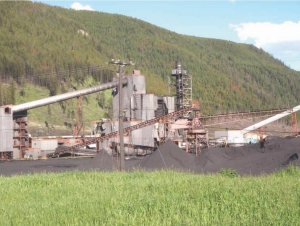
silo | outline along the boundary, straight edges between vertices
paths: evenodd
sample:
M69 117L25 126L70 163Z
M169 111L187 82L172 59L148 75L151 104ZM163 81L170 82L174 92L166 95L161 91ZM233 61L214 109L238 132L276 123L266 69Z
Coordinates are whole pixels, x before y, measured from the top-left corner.
M165 104L166 104L168 111L168 113L171 113L175 111L175 106L174 97L170 96L164 96L163 99Z
M156 95L155 97L154 94L143 94L142 97L142 121L150 120L151 119L155 118L154 111L155 110L156 110L155 106L157 105Z
M123 104L122 109L124 110L125 116L127 120L131 120L132 118L131 109L135 107L134 106L132 101L132 97L136 95L144 94L146 93L145 78L143 74L142 76L138 70L134 70L132 74L125 75L123 76L127 78L127 85L123 86L122 93L122 102ZM116 121L119 117L119 99L118 88L114 88L113 91L113 117ZM116 81L117 77L113 79Z
M134 145L142 145L142 133L141 129L136 129L138 130L134 130L131 132L131 136L132 142ZM141 120L136 120L138 121L131 121L131 124L132 126L138 124L142 122Z
M142 94L136 94L138 95L134 95L136 96L131 98L135 98L136 104L136 108L135 113L133 110L132 113L134 116L130 119L133 120L142 120L142 114L143 110L142 101Z
M154 125L153 124L146 127L142 128L142 142L144 146L154 147Z
M134 74L133 77L133 84L135 87L135 92L138 94L146 94L146 90L145 77L144 75L139 75L141 74L138 75Z
M111 133L112 131L113 122L111 121L107 121L103 123L101 127L102 127L104 133L107 134Z

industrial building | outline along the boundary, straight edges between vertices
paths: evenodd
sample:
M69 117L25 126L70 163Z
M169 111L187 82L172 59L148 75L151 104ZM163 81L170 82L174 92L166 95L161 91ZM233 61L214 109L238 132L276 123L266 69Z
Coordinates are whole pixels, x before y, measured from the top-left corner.
M139 70L135 70L130 74L123 75L127 80L127 85L123 87L122 92L123 114L124 128L132 126L159 116L174 112L174 96L157 96L153 94L147 94L146 91L145 76L141 74ZM160 140L158 129L158 122L133 131L125 137L124 135L125 151L126 154L141 153L146 149L152 150ZM99 122L95 128L99 128L98 131L103 135L118 131L119 105L119 95L118 88L114 87L112 92L113 98L113 117L111 121ZM116 144L115 148L119 142L119 137L117 136L102 142L102 148L109 150L111 148L110 144Z
M22 159L26 155L26 151L41 150L45 145L36 148L32 147L32 140L35 138L31 138L27 126L28 121L27 114L27 110L43 106L61 101L70 99L76 97L86 95L100 91L113 88L119 83L115 81L113 82L107 83L92 87L76 91L66 93L42 99L30 102L17 105L8 105L0 107L0 140L1 144L0 157L2 159ZM45 146L55 147L52 144L53 140ZM124 84L128 83L125 78L122 82ZM49 142L45 140L44 142Z
M3 159L19 159L30 156L43 158L45 154L38 151L48 151L54 150L58 147L53 143L58 143L58 140L31 138L27 126L27 110L54 103L107 89L113 89L112 93L113 97L113 118L104 122L98 123L94 129L98 128L99 130L92 132L95 137L113 133L118 131L119 112L119 105L118 78L116 77L112 82L93 87L54 96L26 103L16 105L0 106L1 119L0 128L0 141L2 145L0 152ZM181 63L178 61L174 72L176 77L176 91L178 94L176 100L177 102L175 110L175 97L171 95L159 96L152 94L146 94L145 76L141 74L139 70L135 70L130 74L122 76L122 103L124 127L130 127L153 119L163 115L169 114L177 110L187 107L191 101L191 89L188 90L189 95L187 101L185 93L187 89L184 85L182 77L185 76L185 71L181 71ZM140 153L149 150L153 151L156 146L163 140L172 133L168 129L170 121L162 121L150 124L134 130L124 136L125 145L127 154ZM118 135L117 135L101 142L101 148L108 149L117 147L120 140ZM179 139L180 135L173 130L173 136ZM179 115L183 118L187 116ZM86 144L82 142L82 147ZM181 143L183 138L181 135Z
M0 106L0 140L1 146L0 159L21 159L25 158L42 159L49 157L58 157L66 153L75 153L76 149L95 146L97 151L104 148L109 154L121 153L120 147L124 144L124 153L128 155L144 155L150 153L165 142L170 139L187 152L191 152L197 155L201 153L201 149L209 146L208 128L209 124L202 123L209 120L212 126L212 120L235 118L241 116L260 114L272 114L277 113L277 115L242 130L232 131L222 131L214 133L216 139L224 139L228 143L244 143L243 135L290 114L293 114L300 109L300 106L285 111L278 114L278 110L256 112L232 113L223 115L205 116L199 114L199 109L192 106L192 76L183 69L181 61L175 61L175 67L169 77L169 91L167 95L157 96L146 92L145 76L138 70L134 70L129 74L120 74L114 78L112 82L107 83L30 102L17 105ZM73 98L78 98L93 93L102 91L108 89L112 89L113 101L113 114L111 119L103 119L93 122L91 129L91 136L79 137L66 136L65 142L60 138L51 137L42 139L31 137L28 130L27 110ZM121 124L123 129L119 130ZM64 146L59 145L69 143Z

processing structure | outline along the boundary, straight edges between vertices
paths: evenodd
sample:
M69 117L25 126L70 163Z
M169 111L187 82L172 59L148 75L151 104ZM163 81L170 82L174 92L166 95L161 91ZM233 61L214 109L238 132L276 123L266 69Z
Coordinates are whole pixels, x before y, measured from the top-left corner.
M97 151L104 149L111 154L120 153L119 119L123 121L124 129L124 136L122 136L124 143L125 155L144 155L152 152L169 139L187 152L198 154L201 153L201 149L209 146L208 130L209 126L218 123L226 123L226 119L238 120L242 117L257 115L262 115L269 116L274 113L278 114L277 116L257 125L242 130L238 138L241 139L243 134L260 126L264 125L287 115L293 114L300 109L299 106L285 111L279 114L282 110L274 110L262 112L246 112L231 114L227 114L208 116L200 115L199 108L193 106L192 99L192 76L184 70L181 61L175 61L175 67L169 76L169 91L168 95L158 96L146 93L146 83L145 76L138 70L134 70L129 74L119 74L119 76L114 77L113 81L96 86L66 93L30 102L17 105L8 105L0 107L0 142L2 146L0 153L0 159L21 159L29 155L37 156L58 157L63 154L70 153L76 154L77 149L88 147L96 147ZM91 135L84 137L84 139L73 136L72 142L65 146L58 148L58 138L53 137L47 140L31 138L27 127L28 121L27 110L66 100L73 98L78 98L93 93L102 91L108 89L112 89L113 102L113 113L111 119L101 119L92 123L91 128ZM120 109L123 114L120 118Z
M176 72L178 75L176 79L178 86L175 96L177 103L175 110L174 95L157 96L153 94L146 94L145 76L141 74L139 70L135 70L130 74L122 75L122 94L121 96L123 105L118 107L119 94L118 89L118 79L117 77L111 82L80 90L66 93L34 101L17 105L8 105L0 107L1 124L0 125L0 141L3 147L0 152L2 159L20 159L24 157L28 151L36 152L41 151L42 145L33 146L38 142L33 143L29 133L27 125L28 123L27 110L74 98L108 89L112 89L113 101L113 115L112 119L103 121L96 123L91 136L104 136L118 131L118 112L121 106L123 112L124 127L126 128L141 124L143 122L148 122L147 126L130 131L125 134L124 139L126 146L126 153L129 154L144 152L148 150L153 151L155 147L163 142L168 138L180 140L183 143L183 135L172 130L170 124L179 118L187 118L191 109L186 107L192 106L183 100L189 99L183 94L183 89L185 83L179 82L185 75L176 61ZM118 135L102 141L99 148L116 150L120 141ZM170 114L176 110L181 110L179 116L176 112L176 119L173 114L162 118L158 121L152 120L161 116ZM85 146L86 142L80 142L80 146ZM191 103L191 94L189 94L190 99L188 103ZM54 148L58 146L53 145Z

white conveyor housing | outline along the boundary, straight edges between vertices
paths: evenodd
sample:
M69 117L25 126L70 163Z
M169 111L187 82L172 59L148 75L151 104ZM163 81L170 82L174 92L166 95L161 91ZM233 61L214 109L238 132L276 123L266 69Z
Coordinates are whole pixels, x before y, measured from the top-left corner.
M249 132L257 129L263 126L273 122L284 117L300 110L300 105L299 105L295 107L278 114L260 122L250 126L241 130L241 133L242 135Z

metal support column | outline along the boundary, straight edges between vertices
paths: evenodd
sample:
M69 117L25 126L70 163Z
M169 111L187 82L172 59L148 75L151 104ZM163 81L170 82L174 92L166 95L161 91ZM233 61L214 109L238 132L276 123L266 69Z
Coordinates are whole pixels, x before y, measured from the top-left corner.
M125 164L124 160L125 156L124 149L124 144L123 125L123 112L122 93L122 85L123 87L122 78L122 68L127 65L134 65L131 61L128 63L122 62L124 61L116 60L112 59L109 63L111 64L115 64L119 65L119 82L118 86L119 104L119 134L120 152L120 171L123 171L125 168Z

